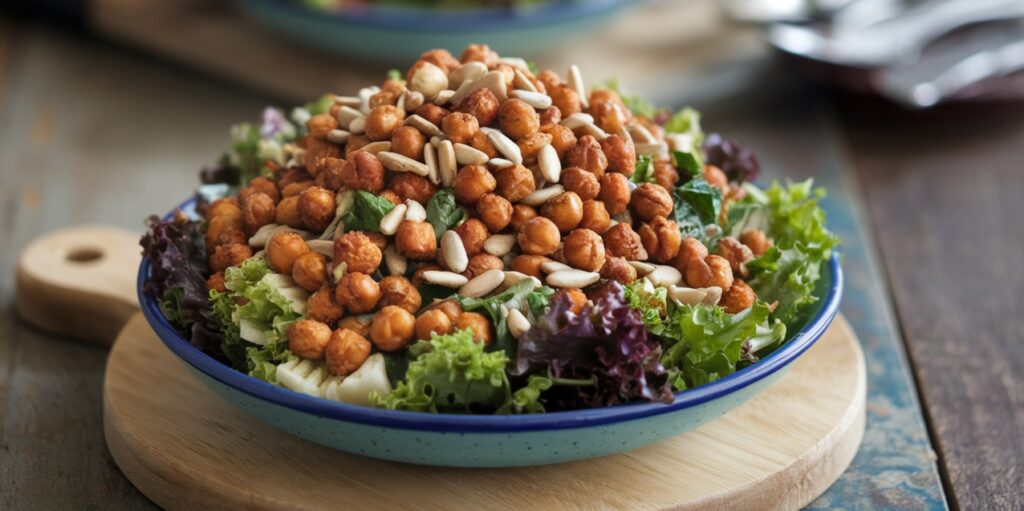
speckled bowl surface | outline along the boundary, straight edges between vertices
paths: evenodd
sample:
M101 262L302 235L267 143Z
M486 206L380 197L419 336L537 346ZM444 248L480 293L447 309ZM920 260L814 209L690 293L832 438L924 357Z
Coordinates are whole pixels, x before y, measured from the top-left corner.
M617 12L632 4L627 0L579 0L567 2L551 2L528 8L510 9L485 8L477 9L434 9L394 6L367 6L336 12L324 12L306 7L290 0L232 0L237 8L260 23L292 39L326 51L373 63L407 65L416 60L422 51L433 48L446 48L456 53L470 43L486 43L503 55L530 57L550 49L557 42L574 37L607 21Z
M720 416L754 396L780 378L791 364L822 336L837 312L844 282L837 254L823 270L816 292L820 299L806 323L790 335L787 343L758 362L714 382L676 394L673 404L653 403L627 404L603 408L517 416L434 414L389 410L352 405L300 394L235 371L195 347L172 327L160 310L157 301L143 292L143 285L150 272L150 261L144 257L138 273L138 297L145 317L163 343L186 364L200 380L232 404L282 430L332 448L377 458L427 465L487 467L540 465L589 458L630 450L685 432ZM194 203L190 199L179 207L188 214L194 213Z

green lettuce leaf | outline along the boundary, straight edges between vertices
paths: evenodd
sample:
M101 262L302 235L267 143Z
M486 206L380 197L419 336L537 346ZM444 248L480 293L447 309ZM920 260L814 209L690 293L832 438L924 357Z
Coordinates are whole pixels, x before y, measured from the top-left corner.
M637 161L634 172L630 179L634 183L639 184L655 182L654 167L652 158L648 155L639 155Z
M439 237L446 231L456 226L463 218L465 214L462 208L457 205L453 192L449 189L442 189L433 195L429 201L426 208L427 220L434 228L437 237Z
M533 295L533 303L547 299L553 292L542 291L543 287L535 291L531 279L526 279L511 286L504 291L494 296L483 298L471 298L459 297L464 311L476 311L483 310L490 318L495 328L495 341L490 348L490 350L514 354L517 344L507 325L507 316L501 312L502 304L509 308L517 308L525 301L529 306Z
M356 190L354 196L354 205L351 211L342 218L346 231L359 230L364 231L379 232L381 219L396 206L383 198L362 190Z
M540 399L542 393L553 385L553 380L547 376L535 375L530 375L526 386L520 388L513 393L511 398L497 413L515 414L528 413L543 413L545 409Z
M708 246L712 246L715 240L716 234L720 233L721 229L717 228L717 221L721 211L722 203L722 195L719 189L711 185L702 177L697 177L676 188L673 193L675 211L674 216L683 237L693 237L699 239ZM708 226L713 226L709 232Z

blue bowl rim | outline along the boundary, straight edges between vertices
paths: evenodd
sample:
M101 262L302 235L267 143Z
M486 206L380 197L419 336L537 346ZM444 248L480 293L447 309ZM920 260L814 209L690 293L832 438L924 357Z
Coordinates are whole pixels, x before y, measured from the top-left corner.
M506 8L432 9L409 6L374 6L361 9L349 9L333 12L324 12L287 0L233 0L238 4L245 4L247 8L269 9L281 14L299 17L312 22L330 22L342 25L356 25L362 28L378 28L417 32L450 32L455 31L467 33L501 30L521 30L526 26L535 27L565 24L600 15L629 5L629 0L591 0L572 2L549 2L542 5L513 9Z
M838 253L834 252L829 264L831 284L817 312L787 343L756 363L718 380L695 388L676 393L674 403L632 403L600 408L527 415L462 415L399 411L348 404L302 394L268 383L235 370L202 351L178 333L163 315L156 300L144 292L144 284L150 272L149 257L142 258L137 278L137 293L142 312L162 342L177 356L202 373L222 384L261 400L299 412L324 418L381 427L447 433L494 433L556 430L612 424L669 413L697 406L737 391L768 377L797 359L823 335L837 312L844 284ZM195 201L194 197L177 206L183 211L193 211Z

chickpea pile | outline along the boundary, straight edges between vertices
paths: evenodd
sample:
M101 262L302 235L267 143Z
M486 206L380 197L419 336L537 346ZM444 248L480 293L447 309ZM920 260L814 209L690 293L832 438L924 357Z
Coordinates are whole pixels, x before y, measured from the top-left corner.
M746 261L764 253L773 243L762 231L748 231L708 248L695 238L682 238L674 217L672 189L680 178L668 156L671 144L658 124L630 112L616 92L602 89L586 92L575 67L565 80L550 69L535 75L521 59L502 59L485 45L469 45L458 59L446 50L428 50L401 79L389 79L352 97L338 96L329 112L310 117L306 133L289 150L290 162L275 169L272 178L256 177L235 197L218 200L207 207L206 243L212 274L209 288L224 291L223 271L263 252L271 270L288 276L310 293L305 318L292 324L288 332L289 349L302 358L325 361L331 373L344 376L357 370L373 351L396 352L415 341L469 327L478 341L489 345L497 335L487 316L463 310L455 298L425 303L417 287L424 283L445 286L464 296L486 296L522 278L538 279L568 295L581 310L587 298L583 290L603 279L628 284L664 265L681 277L669 285L721 290L719 304L732 313L753 305L756 295L744 281ZM337 223L344 193L363 190L391 202L402 215L384 216L379 230L347 230ZM422 213L432 197L448 188L465 215L440 236ZM728 198L739 195L720 169L707 165L704 176ZM636 184L630 180L641 154L654 160L654 182Z

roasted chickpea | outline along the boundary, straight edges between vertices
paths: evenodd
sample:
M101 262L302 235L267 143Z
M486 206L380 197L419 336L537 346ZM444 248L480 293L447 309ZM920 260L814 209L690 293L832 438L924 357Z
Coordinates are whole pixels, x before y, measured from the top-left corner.
M480 130L474 134L470 142L470 146L486 154L489 159L494 158L499 156L497 151L488 139L484 131Z
M482 252L483 246L490 234L485 224L479 219L472 218L467 220L454 229L459 236L468 256L471 257Z
M756 300L756 293L742 280L736 279L728 290L723 293L722 298L719 304L724 308L726 313L735 314L752 306Z
M209 265L212 272L221 272L230 267L239 265L247 259L252 256L253 252L251 247L247 244L239 243L234 243L216 246L213 253L209 258Z
M607 158L608 163L607 172L619 172L629 177L634 173L637 161L635 147L631 140L628 140L618 135L610 135L600 142L602 150Z
M610 228L603 234L603 238L607 254L611 256L621 257L630 260L638 260L644 252L641 240L639 236L628 223L618 223Z
M562 253L566 263L573 267L587 271L599 271L605 263L606 257L604 243L600 235L588 229L574 229L565 239Z
M270 268L279 273L290 275L295 261L302 255L310 251L310 250L304 239L297 234L292 232L280 232L273 235L269 240L266 246L266 251L267 261Z
M338 128L338 124L335 118L329 114L324 113L312 116L306 123L309 135L313 137L321 138L325 138L330 131Z
M639 227L638 232L644 247L652 261L659 263L669 263L677 256L681 243L680 231L678 225L662 216L657 216L649 223L644 223Z
M488 346L493 342L493 335L490 322L487 317L479 313L473 312L463 312L458 318L456 322L456 326L458 330L470 329L473 333L473 340Z
M372 109L366 119L365 124L366 136L372 141L389 140L396 129L402 125L405 115L404 111L392 105L383 105Z
M560 159L565 159L571 149L576 146L578 140L572 130L559 124L542 127L541 131L552 136L551 146L555 148L556 152Z
M735 274L746 275L746 269L745 263L754 258L752 250L734 237L725 237L719 240L718 251L719 255L729 261L731 268Z
M769 249L773 246L772 241L766 236L764 232L757 229L747 229L740 234L740 241L749 248L755 256L760 257Z
M476 206L477 214L480 219L486 226L489 231L495 233L502 231L511 222L513 211L513 206L508 200L494 193L489 193L480 198Z
M249 236L243 231L242 222L234 222L233 219L225 217L215 217L209 222L205 236L207 251L211 252L216 246L228 244L244 244L248 243Z
M415 322L415 331L416 339L421 340L428 340L434 335L445 335L450 333L454 330L453 321L442 311L438 309L433 309L425 312L418 317Z
M298 206L299 212L304 224L313 232L321 232L326 229L334 218L336 207L334 193L324 188L317 186L312 186L299 195Z
M385 169L376 155L360 150L352 153L346 161L342 169L341 177L342 185L350 189L363 190L375 194L380 193L384 188Z
M480 88L467 96L454 110L460 112L468 113L477 118L480 126L489 126L494 123L498 115L499 107L499 102L497 97L487 88Z
M397 193L392 190L383 190L378 196L388 201L397 206L399 204L403 203L404 201Z
M576 314L582 313L587 301L586 295L579 288L565 288L557 290L552 297L552 303L556 300L568 300L570 305L569 310Z
M348 329L364 337L368 337L373 316L367 315L353 316L348 316L338 321L337 326L340 329Z
M334 289L326 286L311 294L307 302L307 318L319 321L327 324L332 325L342 318L345 312L344 307L336 301Z
M578 93L573 89L569 87L560 85L553 87L548 87L548 94L552 99L553 106L557 107L563 116L568 117L568 116L582 111L582 102Z
M724 292L729 290L733 283L733 275L728 261L721 257L716 255L710 255L701 260L691 261L686 265L685 280L690 287L698 288L711 287L720 287Z
M494 191L497 186L497 182L494 176L483 165L467 165L460 169L453 184L453 192L458 202L470 206L474 205L485 195Z
M392 275L383 278L380 282L380 287L382 294L380 302L380 307L389 306L397 306L411 313L415 313L420 307L422 303L422 299L420 293L412 284L409 280L402 276Z
M535 277L540 278L543 276L540 266L545 262L552 261L548 257L537 255L521 255L514 258L510 266L511 270Z
M485 44L470 44L465 49L461 55L460 60L463 63L474 61L482 62L490 67L498 62L498 54L489 48L489 46Z
M222 293L227 291L224 277L223 272L215 272L207 279L206 284L208 290L215 290Z
M728 179L725 173L719 168L713 165L707 164L703 170L703 177L707 180L709 184L718 188L725 192L728 187Z
M479 130L480 126L478 119L471 114L463 112L455 112L443 118L440 128L452 143L460 143L469 145L472 138Z
M521 99L515 98L511 98L503 102L499 108L499 126L501 131L513 139L518 140L537 132L540 126L540 118L534 108Z
M331 334L330 339L324 351L328 370L335 375L348 375L359 369L369 356L371 351L371 343L361 335L349 329L337 329Z
M357 272L347 272L340 280L335 290L335 297L337 302L342 305L352 314L360 314L369 312L375 309L381 297L381 290L379 284L368 275Z
M637 218L642 221L650 221L658 216L662 216L666 217L672 213L673 209L673 201L671 196L665 188L653 183L644 183L635 189L632 194L630 200L630 205Z
M579 167L590 172L594 173L596 177L600 178L605 175L605 172L608 166L608 160L601 147L601 145L592 135L585 135L579 138L575 146L569 150L566 157L568 166Z
M382 253L380 248L364 233L357 231L351 231L341 235L335 240L333 248L333 262L335 266L345 264L346 272L353 272L364 273L368 275L373 274L379 266L382 260Z
M628 285L637 279L637 270L623 258L619 257L608 257L605 262L600 271L601 277L607 279L616 281L624 285Z
M623 129L627 123L631 120L632 116L629 109L618 103L606 101L605 102L590 103L589 112L594 118L597 126L610 133L616 133Z
M381 309L373 320L370 330L370 336L375 346L382 351L390 352L397 351L406 347L414 337L415 317L409 312L397 306L388 306Z
M275 183L268 178L263 176L258 176L250 180L249 187L256 191L263 193L269 196L275 204L280 200L280 193Z
M531 206L523 204L515 204L513 207L512 217L510 223L512 230L518 232L525 223L538 215L537 211Z
M424 145L426 141L425 136L417 128L410 126L401 126L393 132L391 140L391 151L398 153L415 160L421 160L423 156Z
M314 177L318 171L323 159L331 157L336 158L342 156L342 150L338 145L321 138L314 138L307 135L306 139L304 162L305 169L309 173L309 177Z
M462 274L468 278L471 279L493 269L504 270L504 264L501 259L493 255L485 253L479 253L469 258L467 268Z
M545 146L550 145L552 138L550 134L539 132L535 132L520 139L517 144L519 147L523 160L523 164L528 166L537 164L539 151Z
M310 187L316 185L315 180L311 179L307 179L305 180L295 181L287 185L282 188L282 196L286 198L289 197L296 197Z
M281 192L283 198L284 196L284 189L290 184L303 181L308 181L314 177L305 170L305 169L296 167L279 170L277 178L277 187Z
M603 176L600 180L600 192L598 197L604 204L607 210L610 215L617 215L626 211L631 199L631 193L629 180L623 174L617 173L610 173Z
M353 134L350 134L345 146L345 153L344 158L349 159L353 153L360 150L365 146L370 143L368 136L364 134L357 135Z
M541 127L550 126L559 124L563 118L561 112L556 106L552 106L546 109L545 109L540 112L540 119Z
M425 205L429 202L430 198L437 192L437 187L426 178L407 172L401 172L392 175L389 185L389 189L395 192L403 201L410 199Z
M518 234L518 243L523 253L533 255L549 255L555 252L558 247L560 240L560 235L557 227L550 219L539 216L528 221L523 225Z
M598 179L594 174L577 167L569 167L561 171L560 182L566 191L574 192L579 196L581 200L585 201L597 198L601 189L601 186Z
M314 180L316 185L327 189L336 192L344 185L344 167L347 161L337 158L324 158L321 163L319 172Z
M275 222L282 225L286 225L293 228L305 228L305 226L298 209L298 196L292 196L283 198L276 209L275 216Z
M324 351L331 338L331 327L319 321L307 319L301 319L291 324L288 329L287 334L289 342L289 350L301 358L316 360L324 357Z
M598 200L588 200L583 202L582 213L582 217L579 226L581 228L589 229L601 235L611 227L611 218L603 202Z
M426 52L422 53L419 60L431 63L439 67L447 73L458 67L461 63L446 49L433 49Z
M250 195L243 201L244 207L244 223L248 234L253 234L260 228L268 224L273 223L276 216L276 210L274 202L266 193L259 192Z
M415 114L420 116L427 120L436 126L440 127L443 123L443 119L450 114L450 111L440 106L430 103L426 103L416 109Z
M615 91L611 89L593 89L589 95L589 103L592 105L600 103L609 102L615 103L623 106L624 104L619 94Z
M396 247L401 255L415 261L424 261L433 259L437 251L437 241L433 226L429 223L424 221L402 221L395 236Z
M515 165L498 170L496 174L497 184L497 193L511 202L518 202L535 191L536 185L533 173L527 168L518 164L513 164Z
M206 218L210 220L214 218L222 217L226 218L233 219L239 222L243 220L244 214L242 209L238 200L234 198L221 198L209 205L206 211Z
M387 247L388 243L388 237L378 232L363 231L366 236L370 239L370 241L383 251Z
M322 254L310 251L300 256L294 262L291 275L298 285L310 292L313 292L320 288L326 282L327 276L327 258Z
M704 244L695 238L691 237L687 237L682 241L679 252L672 264L685 276L687 269L689 265L703 260L709 253Z
M375 108L384 105L396 105L399 95L392 91L382 90L370 96L369 103L369 108Z
M569 191L552 198L545 203L541 209L541 215L551 220L562 233L566 233L576 228L582 219L583 211L583 202L576 193Z
M537 75L537 80L544 84L546 90L550 91L562 85L562 81L558 74L548 68Z
M654 178L656 183L668 190L674 189L678 183L679 179L679 175L677 169L668 161L660 160L654 162Z

